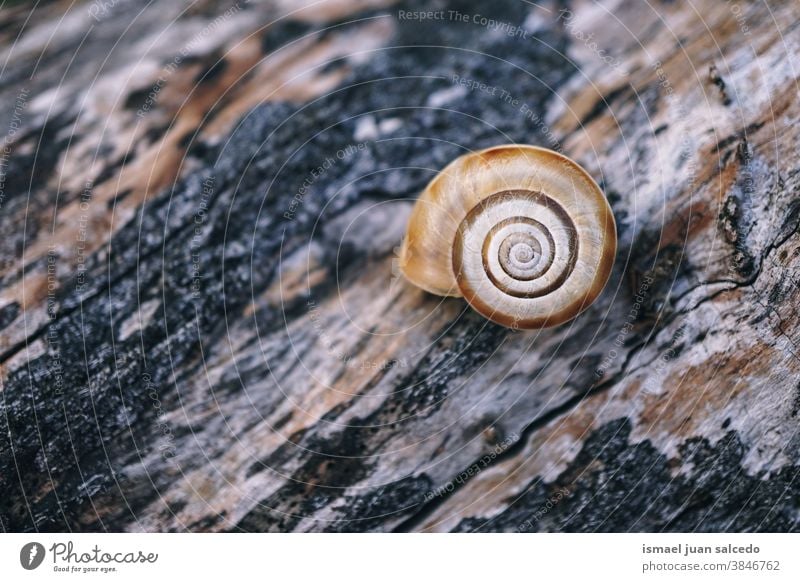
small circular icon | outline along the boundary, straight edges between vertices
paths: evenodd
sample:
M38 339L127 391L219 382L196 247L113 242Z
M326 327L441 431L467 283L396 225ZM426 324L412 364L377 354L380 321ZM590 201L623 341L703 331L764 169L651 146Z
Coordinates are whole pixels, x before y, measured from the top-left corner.
M23 546L20 552L20 562L23 568L27 570L33 570L40 566L45 557L45 549L43 545L37 542L30 542Z

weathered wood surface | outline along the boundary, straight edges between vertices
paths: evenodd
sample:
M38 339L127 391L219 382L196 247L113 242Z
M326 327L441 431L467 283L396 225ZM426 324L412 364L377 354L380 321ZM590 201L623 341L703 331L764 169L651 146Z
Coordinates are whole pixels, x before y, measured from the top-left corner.
M743 3L710 1L506 2L396 3L380 0L328 0L304 3L276 2L50 3L30 14L27 3L0 12L3 157L2 207L0 522L4 531L451 531L800 530L800 360L798 354L800 179L800 14L796 0ZM539 332L513 332L488 324L456 299L442 300L417 290L396 277L395 254L413 199L436 171L462 152L513 141L557 147L584 165L604 187L618 222L620 245L612 281L592 308L568 326ZM406 11L447 10L445 20L407 21Z

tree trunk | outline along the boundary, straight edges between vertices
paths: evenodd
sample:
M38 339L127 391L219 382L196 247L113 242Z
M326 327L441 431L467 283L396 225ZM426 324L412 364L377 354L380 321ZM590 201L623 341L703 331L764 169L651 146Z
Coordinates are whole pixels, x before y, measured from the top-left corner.
M3 9L2 131L7 129L2 158L2 213L0 523L4 531L784 531L800 529L799 335L800 111L797 64L800 53L800 17L795 0L743 3L711 1L495 2L392 3L386 0L326 0L323 4L228 2L165 3L143 10L136 3L49 4L28 17L28 5ZM620 244L611 281L592 307L568 325L540 331L513 331L488 323L459 299L428 295L398 277L396 252L414 199L439 169L465 152L512 141L561 150L587 168L604 190L616 216Z

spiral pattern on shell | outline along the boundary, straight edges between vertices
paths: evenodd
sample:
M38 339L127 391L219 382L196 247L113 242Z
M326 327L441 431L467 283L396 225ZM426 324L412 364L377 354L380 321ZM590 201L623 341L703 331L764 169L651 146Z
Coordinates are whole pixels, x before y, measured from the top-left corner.
M484 200L470 212L460 226L454 241L453 264L457 280L462 280L465 286L471 287L474 274L483 270L498 291L516 297L536 297L544 295L561 285L574 268L578 241L574 225L569 216L558 203L540 193L518 190L498 193Z
M579 165L558 153L540 148L514 145L495 148L463 156L452 163L428 186L415 207L401 254L401 266L407 278L424 289L442 295L461 295L478 311L490 320L512 328L534 329L558 324L573 318L596 299L609 277L616 248L616 229L610 209L598 186Z

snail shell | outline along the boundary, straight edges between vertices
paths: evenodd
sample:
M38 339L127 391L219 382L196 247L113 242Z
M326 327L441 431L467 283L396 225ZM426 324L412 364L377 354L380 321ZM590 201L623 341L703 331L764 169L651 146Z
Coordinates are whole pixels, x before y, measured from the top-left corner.
M401 269L407 279L424 290L441 296L463 296L473 308L492 321L511 328L534 329L556 325L574 318L597 298L609 278L616 250L617 241L614 217L602 191L585 170L568 158L554 151L527 145L506 145L464 155L453 161L429 183L413 208L400 256Z

